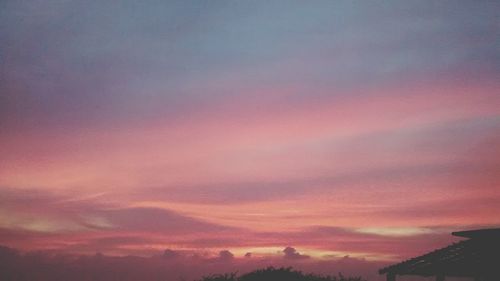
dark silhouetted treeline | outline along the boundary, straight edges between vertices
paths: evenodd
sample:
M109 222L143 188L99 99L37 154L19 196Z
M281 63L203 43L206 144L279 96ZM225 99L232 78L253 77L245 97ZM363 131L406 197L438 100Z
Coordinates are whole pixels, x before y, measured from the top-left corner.
M207 276L198 281L367 281L359 277L346 277L339 273L339 276L324 276L312 274L306 274L288 267L289 268L281 268L267 267L269 268L253 271L249 273L239 276L235 273L231 273L219 275L215 275Z

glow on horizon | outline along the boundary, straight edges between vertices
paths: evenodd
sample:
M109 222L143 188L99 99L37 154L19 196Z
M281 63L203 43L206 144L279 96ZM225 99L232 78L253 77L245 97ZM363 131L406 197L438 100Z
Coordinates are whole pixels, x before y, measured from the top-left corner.
M357 232L364 233L381 235L386 236L396 236L394 237L403 236L411 236L425 234L429 234L435 232L431 229L425 228L410 227L402 228L396 228L390 227L392 228L362 228L356 229Z

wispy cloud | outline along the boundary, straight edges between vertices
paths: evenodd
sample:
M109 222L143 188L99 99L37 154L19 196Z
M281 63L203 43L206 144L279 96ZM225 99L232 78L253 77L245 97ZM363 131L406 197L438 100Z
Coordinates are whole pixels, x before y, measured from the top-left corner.
M69 1L3 1L0 14L0 243L21 249L90 254L98 251L112 255L163 256L209 260L216 269L219 264L239 264L239 258L250 251L251 260L285 255L301 262L312 261L320 272L323 256L364 258L368 261L404 258L452 241L449 231L499 224L500 107L496 12L497 3L395 1L390 3L285 1L196 3L183 1L151 2L123 1L120 5Z

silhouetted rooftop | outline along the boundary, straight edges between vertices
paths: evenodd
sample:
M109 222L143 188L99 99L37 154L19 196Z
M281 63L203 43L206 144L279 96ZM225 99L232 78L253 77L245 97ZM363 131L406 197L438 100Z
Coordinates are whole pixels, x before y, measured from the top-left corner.
M470 277L487 276L497 276L500 269L500 229L484 229L480 230L463 231L451 233L456 236L471 238L431 252L379 270L380 275L386 273L393 276L400 275L441 276Z
M500 239L500 228L496 228L494 229L486 229L472 230L466 231L452 232L452 235L461 237L470 238L483 238L488 239L493 238Z

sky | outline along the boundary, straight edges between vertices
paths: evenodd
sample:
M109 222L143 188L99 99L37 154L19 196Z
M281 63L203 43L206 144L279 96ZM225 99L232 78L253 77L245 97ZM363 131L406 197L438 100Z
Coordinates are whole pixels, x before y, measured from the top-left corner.
M498 1L73 1L0 1L0 238L0 245L21 251L90 255L154 257L169 251L184 258L233 262L239 266L252 259L254 264L271 259L308 263L311 270L324 271L334 264L341 269L345 257L361 263L393 263L460 240L449 235L452 231L496 226L500 224L500 75Z

